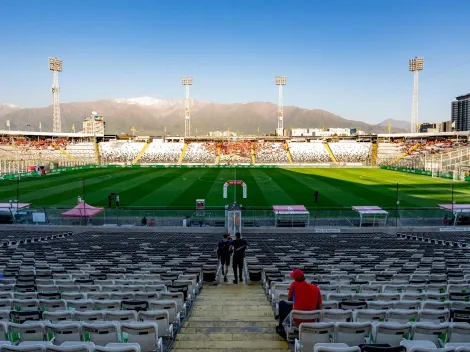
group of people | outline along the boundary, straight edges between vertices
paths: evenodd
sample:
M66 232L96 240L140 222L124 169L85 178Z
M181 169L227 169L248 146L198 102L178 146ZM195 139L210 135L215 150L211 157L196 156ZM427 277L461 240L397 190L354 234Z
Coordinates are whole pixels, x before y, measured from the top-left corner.
M156 219L152 218L149 220L147 220L146 216L144 216L141 221L141 224L142 226L155 227L155 220Z
M306 281L303 271L299 269L295 269L289 274L294 281L291 284L288 293L288 300L281 300L279 303L279 316L275 317L279 319L279 323L276 327L276 331L281 337L286 338L285 325L288 325L290 321L290 315L293 310L304 311L322 310L322 297L319 287ZM218 257L222 267L222 273L224 277L224 282L228 282L227 275L230 264L230 260L232 256L234 277L233 283L236 284L243 282L243 272L245 252L247 248L248 244L246 240L241 238L241 234L237 232L233 241L230 234L224 234L222 239L218 242L217 249ZM294 323L298 325L308 322L316 322L311 320L301 320L293 318Z
M230 234L224 234L223 239L219 241L217 247L217 251L218 257L222 267L222 274L224 277L224 282L228 282L227 276L231 258L232 256L232 261L234 277L233 283L238 284L239 282L243 282L243 271L245 254L248 244L246 240L241 238L241 235L238 231L235 235L235 240L232 240Z

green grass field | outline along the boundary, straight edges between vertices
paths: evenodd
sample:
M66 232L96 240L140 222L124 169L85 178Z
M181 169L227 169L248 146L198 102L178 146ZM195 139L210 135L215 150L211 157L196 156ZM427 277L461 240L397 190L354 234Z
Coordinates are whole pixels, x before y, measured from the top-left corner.
M107 206L107 195L111 192L120 193L121 207L152 207L185 208L194 209L196 198L206 199L206 207L220 207L234 200L234 186L229 187L228 199L223 198L223 185L226 180L234 179L243 180L248 186L248 199L242 199L242 188L237 186L237 202L247 206L268 209L273 205L294 205L301 204L310 209L321 208L349 208L354 205L376 205L386 208L395 208L398 182L400 208L410 208L435 207L437 203L450 203L452 199L452 185L454 184L454 200L458 203L469 202L470 190L467 183L460 183L447 180L376 169L187 169L171 168L167 169L94 169L37 177L22 178L19 184L19 202L28 202L36 206L70 207L77 205L77 196L82 195L82 179L84 179L85 199L87 203L97 206ZM0 181L0 202L6 202L17 198L17 181ZM317 189L320 193L319 201L316 205L313 201L313 192Z

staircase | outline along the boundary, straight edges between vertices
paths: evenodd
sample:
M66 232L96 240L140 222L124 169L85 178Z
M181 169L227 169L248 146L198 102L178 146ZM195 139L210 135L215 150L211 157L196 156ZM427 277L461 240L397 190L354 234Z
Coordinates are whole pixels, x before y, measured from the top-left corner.
M378 143L374 142L376 143L372 143L371 160L371 166L376 166L377 164L378 147Z
M138 162L145 152L150 145L151 142L149 141L147 141L140 152L139 153L133 161L132 164L134 165L138 163Z
M181 153L179 158L178 165L181 165L183 162L183 160L188 148L188 144L185 142Z
M251 158L252 165L255 165L256 163L256 157L254 149L253 144L250 144Z
M229 283L220 282L219 286L210 286L206 285L197 299L187 321L185 321L177 335L171 352L205 351L209 352L222 351L243 351L250 352L260 351L273 352L290 351L288 344L276 334L275 327L277 323L274 317L273 311L260 284L254 285L247 285L243 283L235 285L231 283L233 278L231 267L229 273Z
M293 163L292 158L289 147L288 143L284 143L284 147L286 151L289 162L291 164Z
M409 149L409 151L403 154L392 162L392 165L409 156L409 152L411 152L415 150L420 147L420 145L422 144L418 143L417 144L413 146L413 147Z
M77 160L74 157L61 148L54 142L53 141L52 145L54 148L71 160Z
M324 141L323 144L324 147L329 154L332 161L336 164L338 163L336 158L331 149L328 143L329 142Z
M95 142L94 146L95 148L95 152L98 166L99 165L101 165L101 155L99 147L99 143L97 142Z
M221 152L221 143L219 143L221 142L217 143L217 149L215 163L217 165L219 165Z

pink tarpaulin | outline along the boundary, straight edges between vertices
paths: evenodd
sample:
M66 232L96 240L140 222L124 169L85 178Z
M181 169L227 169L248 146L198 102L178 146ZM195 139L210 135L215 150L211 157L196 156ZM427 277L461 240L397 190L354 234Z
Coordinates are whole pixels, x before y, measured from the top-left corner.
M388 212L377 206L353 206L352 209L362 214L381 214L385 215L389 213Z
M309 214L306 208L302 205L274 205L273 208L274 213L279 214Z
M4 210L13 208L16 209L22 209L27 208L32 204L30 203L0 203L0 210Z
M62 217L74 217L89 218L94 216L104 211L104 208L100 208L91 206L83 202L82 202L72 209L69 210L61 214Z
M461 210L466 210L470 211L470 204L438 204L438 208L439 207L444 210L450 210L448 211L456 210L463 211Z

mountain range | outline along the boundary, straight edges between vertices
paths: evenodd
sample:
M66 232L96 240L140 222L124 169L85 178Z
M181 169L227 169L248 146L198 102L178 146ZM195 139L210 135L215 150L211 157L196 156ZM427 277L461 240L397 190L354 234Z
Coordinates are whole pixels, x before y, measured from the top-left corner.
M61 103L62 132L70 132L73 123L77 132L81 130L83 120L94 111L103 116L106 123L106 133L129 133L130 129L134 126L139 135L158 135L163 133L165 127L168 135L182 135L184 131L184 99L157 99L149 97L142 97L129 99L112 99L89 102ZM192 134L205 135L210 131L224 131L228 129L233 132L252 134L256 133L258 128L261 133L273 133L277 125L277 105L270 103L262 102L225 104L191 99L191 120ZM284 128L355 128L372 133L386 133L388 124L392 124L393 132L406 132L408 128L404 126L405 121L387 120L377 125L372 125L360 121L348 120L330 112L318 109L310 110L287 105L284 109ZM32 108L23 108L13 105L0 103L0 124L5 125L6 120L10 121L12 130L39 130L39 122L42 126L42 131L52 131L52 107Z

